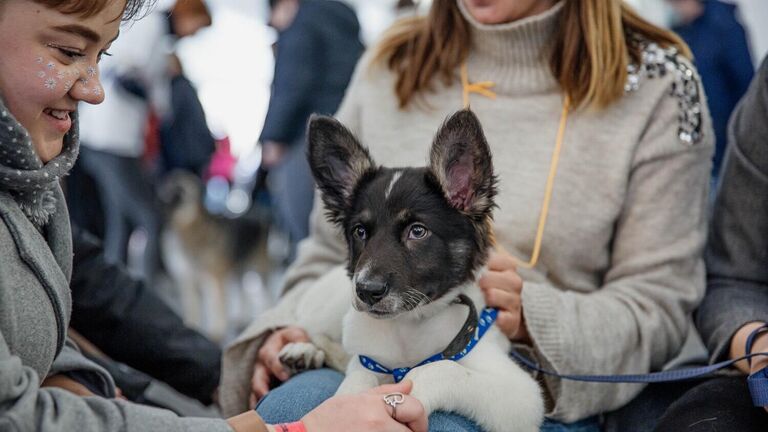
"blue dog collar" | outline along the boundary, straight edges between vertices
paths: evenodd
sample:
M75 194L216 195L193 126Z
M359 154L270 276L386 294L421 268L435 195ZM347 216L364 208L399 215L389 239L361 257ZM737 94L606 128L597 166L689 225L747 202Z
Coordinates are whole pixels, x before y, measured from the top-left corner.
M438 353L426 359L412 367L407 367L392 369L387 368L371 358L364 355L359 355L359 360L364 367L369 370L378 373L392 375L396 383L401 381L410 370L434 362L444 360L457 361L469 354L496 320L498 313L497 309L485 308L481 313L478 319L474 334L463 349L454 355L446 356L445 352ZM471 307L471 314L475 313L474 307Z

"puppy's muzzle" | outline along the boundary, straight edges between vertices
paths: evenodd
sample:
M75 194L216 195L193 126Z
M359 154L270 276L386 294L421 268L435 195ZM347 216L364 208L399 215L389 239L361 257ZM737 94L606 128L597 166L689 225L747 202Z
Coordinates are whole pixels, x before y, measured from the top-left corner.
M387 295L389 291L389 284L383 281L374 279L368 279L370 280L358 281L356 284L356 294L363 302L370 306L373 306Z

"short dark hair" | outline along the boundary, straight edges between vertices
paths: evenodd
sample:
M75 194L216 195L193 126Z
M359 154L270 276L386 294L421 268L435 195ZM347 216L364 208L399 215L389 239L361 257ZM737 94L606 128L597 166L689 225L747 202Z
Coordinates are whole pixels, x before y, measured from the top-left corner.
M76 14L85 17L89 17L99 13L111 2L121 0L33 0L35 2L57 10L66 14ZM152 6L155 0L126 0L126 6L123 14L120 18L124 21L129 21L143 17Z

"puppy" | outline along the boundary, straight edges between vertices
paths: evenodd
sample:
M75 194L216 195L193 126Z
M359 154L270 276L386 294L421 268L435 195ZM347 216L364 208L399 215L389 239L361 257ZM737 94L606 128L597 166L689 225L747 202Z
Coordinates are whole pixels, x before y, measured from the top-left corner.
M428 168L378 168L366 150L342 124L329 117L312 117L308 131L310 165L331 222L342 228L348 247L348 271L354 292L352 306L343 320L342 344L352 356L338 393L355 393L405 377L414 381L412 395L421 401L427 411L453 411L472 419L487 432L538 431L543 418L543 399L537 383L507 356L512 343L493 325L494 314L487 309L478 319L478 312L484 309L483 297L476 283L492 246L491 221L496 185L490 152L477 117L466 109L448 118L434 137ZM321 355L306 344L285 346L281 357L284 363L316 366ZM429 358L436 361L421 363Z

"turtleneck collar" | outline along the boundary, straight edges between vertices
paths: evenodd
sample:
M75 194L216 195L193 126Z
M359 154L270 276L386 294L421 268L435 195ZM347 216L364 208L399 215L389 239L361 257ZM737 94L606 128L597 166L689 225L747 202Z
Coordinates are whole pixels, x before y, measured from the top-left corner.
M61 178L66 175L75 163L79 150L77 113L72 113L72 127L65 137L61 153L45 165L36 154L29 135L25 128L14 118L0 96L0 190L11 194L23 212L32 223L39 228L45 226L57 207L55 192Z
M479 23L469 12L464 5L463 0L456 0L462 14L470 25L472 48L467 62L469 78L471 82L490 80L496 83L492 90L499 94L512 94L517 95L539 93L557 89L558 85L550 70L549 59L551 40L562 13L563 3L559 1L545 12L509 23L490 25Z

